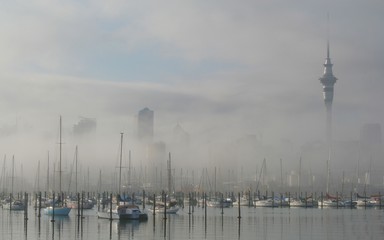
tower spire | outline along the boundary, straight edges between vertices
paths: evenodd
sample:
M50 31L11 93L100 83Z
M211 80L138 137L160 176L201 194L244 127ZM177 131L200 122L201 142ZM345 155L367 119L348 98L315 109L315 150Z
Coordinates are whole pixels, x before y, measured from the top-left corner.
M330 59L330 51L329 36L329 11L327 14L327 59Z
M336 83L337 79L333 74L333 69L332 71L333 64L331 63L330 52L329 30L329 26L327 26L327 54L324 65L324 71L323 76L319 79L323 87L323 97L327 112L327 115L331 114L331 111L334 93L334 84ZM329 13L328 16L328 24L326 25L329 25ZM330 137L329 135L327 138Z
M323 87L323 96L326 109L326 140L328 147L327 173L327 179L326 192L329 193L330 163L332 150L332 107L334 92L334 84L336 83L337 79L333 74L332 68L333 64L331 63L330 54L329 28L329 12L327 15L327 54L324 65L324 71L323 76L319 79Z

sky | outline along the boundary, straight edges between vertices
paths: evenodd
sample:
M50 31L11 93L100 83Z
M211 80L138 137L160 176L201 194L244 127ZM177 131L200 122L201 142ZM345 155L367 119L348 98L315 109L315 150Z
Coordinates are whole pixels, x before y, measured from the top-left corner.
M147 107L155 111L155 138L162 141L179 122L196 142L229 142L248 134L258 135L266 145L276 145L284 141L292 142L296 153L306 142L323 141L325 136L325 109L322 97L322 87L319 80L323 73L323 64L326 56L327 32L327 14L329 14L329 42L334 74L337 78L333 107L333 136L336 141L358 140L360 127L366 123L379 123L384 126L383 96L384 82L384 31L382 27L384 20L384 2L380 0L296 1L277 0L239 1L218 0L204 1L199 0L187 1L166 0L162 1L129 1L123 0L101 1L16 0L0 2L0 153L8 156L15 155L17 160L28 166L46 158L47 153L57 142L58 117L63 116L63 128L68 132L81 116L97 118L98 132L97 142L105 145L104 158L115 153L121 132L126 133L127 139L135 137L135 117L142 108ZM72 159L73 149L66 149L68 158Z

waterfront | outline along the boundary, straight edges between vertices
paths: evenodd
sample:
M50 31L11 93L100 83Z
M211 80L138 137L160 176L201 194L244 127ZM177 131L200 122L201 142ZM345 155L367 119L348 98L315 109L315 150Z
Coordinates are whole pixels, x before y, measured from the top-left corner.
M83 219L76 217L76 211L71 212L68 217L56 217L55 222L51 223L51 217L44 215L39 219L30 206L27 221L24 220L25 216L23 212L0 210L1 216L0 233L3 239L19 240L24 239L59 239L63 240L70 239L190 239L346 239L350 240L359 239L381 239L384 234L384 211L376 208L347 209L319 208L308 209L302 208L255 208L241 207L241 217L239 221L237 207L225 209L223 215L220 208L207 208L207 218L205 218L205 211L201 208L196 208L193 214L188 215L188 208L180 210L178 214L167 216L166 223L163 215L150 215L147 222L128 221L120 222L97 218L95 209L84 211Z

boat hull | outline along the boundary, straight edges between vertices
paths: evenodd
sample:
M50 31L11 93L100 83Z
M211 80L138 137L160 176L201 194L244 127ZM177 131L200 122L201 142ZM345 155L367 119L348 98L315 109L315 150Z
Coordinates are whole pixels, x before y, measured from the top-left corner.
M170 207L172 208L167 208L166 210L166 214L176 214L178 212L179 208L180 207ZM159 207L161 208L156 207L155 210L151 209L149 209L149 211L154 212L158 214L164 214L165 212L164 207Z
M345 205L343 201L329 200L322 200L324 201L319 200L318 202L318 206L321 207L327 207L334 208L345 207Z
M21 211L25 209L25 206L24 205L14 204L10 204L8 203L3 205L3 209L8 210L17 211Z
M134 220L145 221L149 218L148 217L147 213L143 212L135 205L119 205L121 206L117 206L111 213L109 210L105 211L99 211L97 214L99 218L109 219L118 220Z
M56 208L50 207L48 207L44 209L44 214L48 215L63 216L68 216L71 210L71 208L65 207L54 207Z

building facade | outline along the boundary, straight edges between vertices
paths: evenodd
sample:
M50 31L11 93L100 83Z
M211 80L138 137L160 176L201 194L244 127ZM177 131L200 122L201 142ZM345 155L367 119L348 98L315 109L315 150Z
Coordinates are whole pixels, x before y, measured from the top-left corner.
M142 142L149 143L153 142L154 132L154 111L153 111L146 107L138 112L138 140Z

